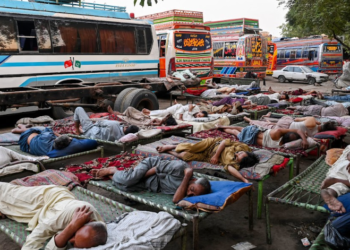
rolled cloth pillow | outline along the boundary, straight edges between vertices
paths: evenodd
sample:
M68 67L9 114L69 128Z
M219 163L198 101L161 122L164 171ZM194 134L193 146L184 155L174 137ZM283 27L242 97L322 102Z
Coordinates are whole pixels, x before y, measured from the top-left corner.
M119 139L120 140L118 141L123 143L136 141L138 140L138 136L136 134L130 133L126 135Z
M287 149L291 149L302 148L302 139L300 139L287 143L286 143L282 146ZM307 140L309 144L309 148L313 147L318 144L317 143L314 139L313 139L309 137L308 136Z

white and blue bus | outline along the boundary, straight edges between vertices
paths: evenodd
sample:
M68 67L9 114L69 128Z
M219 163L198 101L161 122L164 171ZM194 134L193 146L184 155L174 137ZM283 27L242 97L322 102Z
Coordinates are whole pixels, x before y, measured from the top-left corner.
M111 82L135 80L145 77L158 77L159 54L155 29L148 21L131 19L123 7L119 7L81 3L82 6L71 2L71 6L63 4L55 4L57 0L33 0L29 2L17 0L0 0L0 88L30 87L63 84L90 82Z

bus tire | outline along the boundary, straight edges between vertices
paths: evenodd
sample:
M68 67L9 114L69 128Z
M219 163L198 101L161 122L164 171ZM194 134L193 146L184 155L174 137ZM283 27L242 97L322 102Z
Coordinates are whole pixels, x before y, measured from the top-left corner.
M132 91L138 88L127 88L125 89L119 93L115 101L114 106L114 111L123 112L122 109L122 105L123 101L128 94Z
M286 78L282 75L281 74L278 78L278 80L280 83L284 83L286 80Z
M315 78L311 77L309 78L308 79L308 84L313 85L317 84L316 83L316 82Z
M135 89L127 95L123 101L122 106L122 110L119 112L123 112L129 107L133 107L141 111L144 108L151 110L158 110L159 108L159 103L157 98L155 94L149 90L145 89Z
M52 115L54 119L63 119L70 116L74 115L74 110L72 111L68 111L65 109L61 107L52 107Z

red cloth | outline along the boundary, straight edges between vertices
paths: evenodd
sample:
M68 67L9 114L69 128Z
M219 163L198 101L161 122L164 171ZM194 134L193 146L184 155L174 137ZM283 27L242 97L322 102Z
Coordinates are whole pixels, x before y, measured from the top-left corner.
M289 158L284 158L284 160L281 164L277 165L274 165L272 168L272 170L274 174L278 173L281 169L284 169L287 165L289 161Z
M186 90L185 92L192 95L199 96L205 91L208 89L200 89L196 90L186 89Z
M269 109L269 107L265 105L258 105L249 109L250 110L259 110L257 111L262 110Z
M111 115L107 112L103 113L94 113L89 116L89 118L98 118L105 117Z
M332 131L328 131L322 132L316 134L315 137L317 137L317 135L327 135L334 136L335 139L340 139L340 137L346 134L347 130L346 128L342 127L337 127L337 130Z
M303 101L303 98L298 97L296 98L292 98L291 97L290 102L294 103L298 103Z

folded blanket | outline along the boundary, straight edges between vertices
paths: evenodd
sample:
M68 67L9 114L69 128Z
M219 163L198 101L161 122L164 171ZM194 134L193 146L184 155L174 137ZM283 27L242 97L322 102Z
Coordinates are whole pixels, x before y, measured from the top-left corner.
M5 145L3 146L7 145L18 144L19 138L20 138L20 134L8 133L3 133L5 134L0 134L0 145Z
M122 215L116 218L114 222L107 224L107 229L108 237L105 245L89 248L89 250L130 250L134 249L143 250L151 249L158 250L163 249L168 243L179 229L181 225L180 222L167 212L159 212L159 213L143 211L134 211ZM71 250L81 250L81 248L74 248Z
M34 125L41 125L50 124L54 122L54 120L49 116L40 116L36 118L23 118L19 119L16 123L16 125L21 124L22 124L29 125L27 124Z
M67 172L63 172L56 170L50 169L52 170L47 170L43 172L30 176L21 179L17 179L10 182L11 184L32 187L32 186L49 185L53 185L64 186L71 190L76 186L80 186L81 185L78 179L74 174Z
M22 171L26 170L31 171L36 173L39 172L39 168L38 168L37 164L33 163L19 163L15 165L11 165L1 168L0 169L0 176L4 176L13 174L22 172Z

